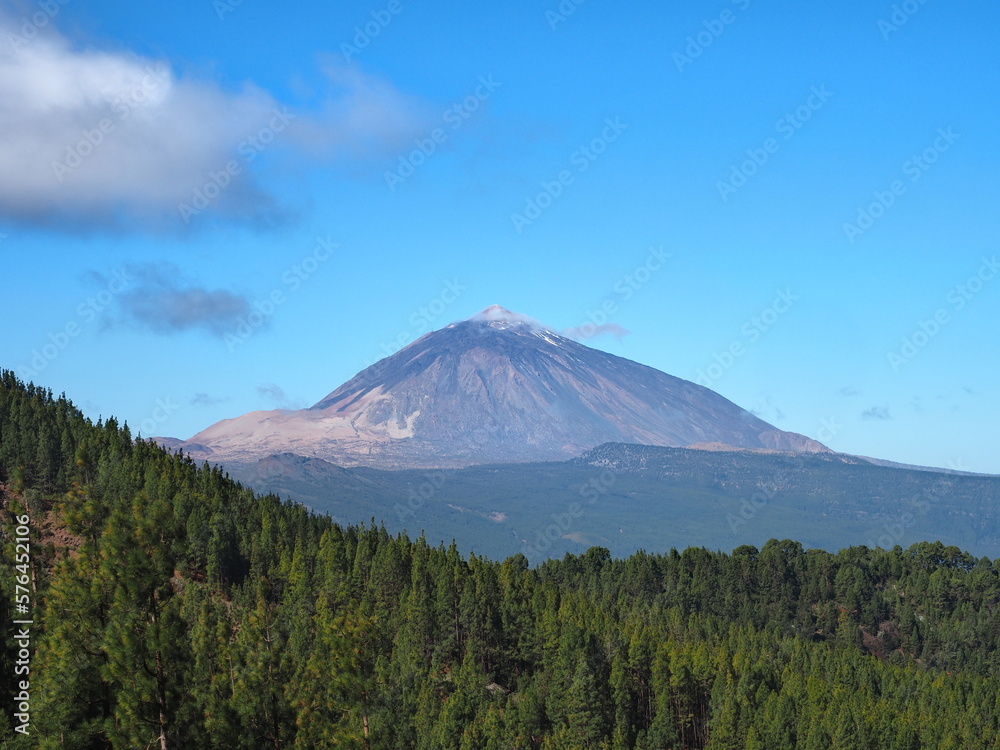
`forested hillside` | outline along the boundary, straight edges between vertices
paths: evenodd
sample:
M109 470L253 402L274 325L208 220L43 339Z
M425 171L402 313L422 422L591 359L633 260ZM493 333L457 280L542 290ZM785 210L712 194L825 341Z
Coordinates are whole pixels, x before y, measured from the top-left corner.
M341 527L294 504L255 495L219 471L137 440L114 420L92 425L63 397L23 384L6 371L0 377L0 490L4 496L0 614L8 632L0 658L0 735L10 748L330 748L498 750L510 748L768 748L847 749L1000 748L1000 563L933 542L885 551L854 547L832 555L785 540L723 554L694 549L613 559L602 547L532 568L520 554L499 563L388 533L378 526ZM15 660L13 628L16 579L29 580L33 605L30 736L14 732ZM15 567L17 517L30 516L31 562L27 575Z

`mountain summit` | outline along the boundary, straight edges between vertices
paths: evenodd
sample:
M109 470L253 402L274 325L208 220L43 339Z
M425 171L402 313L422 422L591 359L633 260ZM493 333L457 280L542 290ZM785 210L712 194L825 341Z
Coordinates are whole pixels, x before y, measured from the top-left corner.
M215 424L185 442L168 441L197 457L224 462L245 463L286 451L347 466L364 465L386 468L460 467L474 464L563 460L605 442L618 442L677 447L711 442L741 448L816 452L828 449L803 435L781 431L707 388L565 338L532 319L494 305L467 319L433 331L359 373L307 410L254 412Z
M520 325L536 329L544 329L545 327L539 322L527 316L512 312L501 306L495 304L490 306L468 319L470 321L476 321L491 324L500 324L499 327L508 327L514 325Z

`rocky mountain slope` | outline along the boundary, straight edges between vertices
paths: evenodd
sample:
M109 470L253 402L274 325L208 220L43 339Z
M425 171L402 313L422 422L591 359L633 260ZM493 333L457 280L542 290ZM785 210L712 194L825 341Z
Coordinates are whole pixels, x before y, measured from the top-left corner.
M432 332L359 373L308 409L253 412L217 423L186 441L162 439L164 445L185 450L194 457L231 464L247 464L273 454L289 453L322 459L343 466L369 466L392 469L407 468L459 467L477 464L565 460L608 441L673 447L715 443L747 449L811 452L827 451L822 444L799 434L781 431L709 389L570 340L521 315L493 306L471 318Z

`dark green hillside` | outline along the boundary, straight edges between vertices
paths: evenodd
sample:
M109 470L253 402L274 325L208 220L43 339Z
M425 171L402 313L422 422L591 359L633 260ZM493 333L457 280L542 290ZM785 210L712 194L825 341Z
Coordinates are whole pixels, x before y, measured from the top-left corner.
M9 628L0 657L0 742L11 748L357 748L438 750L687 748L822 749L1000 748L1000 565L932 541L886 551L855 547L831 555L785 539L724 554L696 548L615 559L601 547L531 568L523 555L497 562L368 527L340 526L297 505L254 494L216 470L135 440L114 420L91 425L69 402L0 374L0 473L4 563L0 571L0 617ZM29 737L14 732L15 655L10 637L16 576L30 581L33 614ZM32 560L25 574L15 568L15 518L30 515Z
M621 557L639 550L660 551L694 545L726 550L744 544L761 545L770 538L794 538L811 548L836 549L856 545L887 548L933 538L981 555L1000 556L1000 477L889 468L839 454L777 454L606 444L572 461L478 467L438 471L381 471L363 468L343 469L323 461L288 454L266 459L253 467L233 469L250 486L296 499L347 524L382 518L390 532L425 533L432 542L456 540L461 550L501 558L522 552L533 562L602 545Z

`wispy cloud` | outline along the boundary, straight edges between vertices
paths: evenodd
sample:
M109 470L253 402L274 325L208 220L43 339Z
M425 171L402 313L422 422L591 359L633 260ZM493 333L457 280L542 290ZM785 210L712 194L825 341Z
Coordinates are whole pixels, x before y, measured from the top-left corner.
M423 99L404 93L388 81L365 72L355 66L330 59L321 68L329 87L322 94L322 102L314 115L302 118L290 132L290 139L302 152L312 157L369 162L379 162L405 148L413 149L413 138L422 135L435 123L433 108Z
M838 389L837 394L843 396L848 397L852 397L856 396L861 395L861 391L854 387L850 387L849 386Z
M288 397L284 390L279 385L272 383L257 386L258 395L275 408L282 409L293 409L302 408L303 405Z
M598 325L586 323L581 325L568 328L562 331L563 336L579 341L582 341L596 337L610 335L620 341L631 333L619 324L613 323Z
M190 400L190 404L194 406L213 406L228 400L224 397L214 397L206 393L196 393Z
M127 264L126 271L133 280L118 298L118 313L111 323L127 323L164 335L196 330L201 330L220 338L231 331L236 321L250 313L251 301L247 296L222 289L210 289L188 281L178 268L169 263L153 264ZM99 284L104 280L99 274L92 275Z
M891 420L892 418L888 408L883 406L873 406L861 412L861 419L866 420Z
M126 52L78 48L49 24L28 41L19 35L20 21L0 10L0 182L0 220L65 231L85 229L155 231L187 230L180 207L235 162L240 170L214 182L226 182L205 210L205 218L261 226L284 222L292 217L260 179L261 160L251 160L263 146L247 140L278 121L282 131L266 149L277 158L304 156L314 159L388 158L426 129L423 103L359 69L326 65L330 88L306 111L291 113L287 105L251 82L231 91L213 81L179 76L169 62Z
M765 395L762 399L762 403L759 403L747 411L758 417L766 419L770 421L780 421L785 419L786 415L773 401L770 396Z

